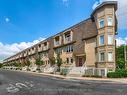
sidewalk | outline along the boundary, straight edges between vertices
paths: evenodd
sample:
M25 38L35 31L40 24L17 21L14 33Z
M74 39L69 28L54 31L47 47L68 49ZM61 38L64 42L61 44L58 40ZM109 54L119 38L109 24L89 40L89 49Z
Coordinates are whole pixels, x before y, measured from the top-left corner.
M57 78L64 79L76 80L80 80L84 81L82 80L86 81L84 80L90 81L94 81L107 82L116 83L120 83L127 84L127 78L101 78L87 77L72 77L60 75L53 74L41 73L34 72L28 71L20 71L18 72L23 72L32 74L37 75L42 75L49 76Z

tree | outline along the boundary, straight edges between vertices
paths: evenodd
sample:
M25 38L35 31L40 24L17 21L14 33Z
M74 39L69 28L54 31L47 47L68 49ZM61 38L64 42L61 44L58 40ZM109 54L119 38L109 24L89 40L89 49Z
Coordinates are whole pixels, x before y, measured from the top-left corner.
M31 63L27 57L25 64L26 67L27 65L27 71L31 70L29 68L29 67Z
M61 57L60 59L60 54L57 54L56 61L56 63L58 67L58 71L60 72L60 68L62 64L63 63Z
M44 61L42 59L41 61L40 55L39 55L36 60L35 64L38 66L37 69L39 72L40 70L40 66L44 65Z
M122 45L116 48L116 65L117 69L125 69L126 67L125 66L126 64L124 56L125 57L124 49L124 45ZM127 46L126 45L126 47L127 47Z
M1 64L0 62L0 68L4 67L3 66L2 62Z
M51 66L55 65L56 61L55 57L53 57L49 59L50 61Z

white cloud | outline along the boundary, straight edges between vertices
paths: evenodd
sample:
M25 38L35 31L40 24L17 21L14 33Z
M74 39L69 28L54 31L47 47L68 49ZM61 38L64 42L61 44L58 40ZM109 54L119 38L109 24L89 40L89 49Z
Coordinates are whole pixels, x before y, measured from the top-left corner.
M36 44L41 41L45 39L46 38L40 38L37 40L32 41L34 42L23 42L19 43L7 44L2 44L4 43L0 42L0 61L4 60L3 59L15 54L35 44Z
M69 4L68 1L70 0L62 0L63 3L67 8Z
M9 22L10 20L7 16L5 19L6 22Z
M126 44L127 46L127 36L126 38L122 38L120 37L116 39L117 46L124 45Z
M127 6L126 8L127 4L127 0L95 0L95 2L93 6L93 10L94 9L101 3L105 1L118 1L118 8L117 12L118 24L118 28L125 29L127 29L127 19L126 21L127 13Z

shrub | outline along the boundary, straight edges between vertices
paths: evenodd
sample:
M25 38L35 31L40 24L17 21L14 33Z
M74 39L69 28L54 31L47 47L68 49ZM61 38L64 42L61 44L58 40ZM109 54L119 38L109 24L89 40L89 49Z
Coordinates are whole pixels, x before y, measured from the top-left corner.
M68 71L68 69L67 68L63 68L62 70L61 68L60 74L63 75L67 75Z
M127 70L117 70L114 72L109 72L107 75L107 77L112 78L123 78L127 77Z

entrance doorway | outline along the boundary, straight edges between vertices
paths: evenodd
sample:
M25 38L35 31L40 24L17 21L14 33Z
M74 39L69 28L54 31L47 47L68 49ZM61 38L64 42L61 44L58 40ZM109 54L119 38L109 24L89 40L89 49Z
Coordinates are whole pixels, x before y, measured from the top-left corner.
M78 60L79 67L81 67L84 63L84 61L82 57L79 57Z

